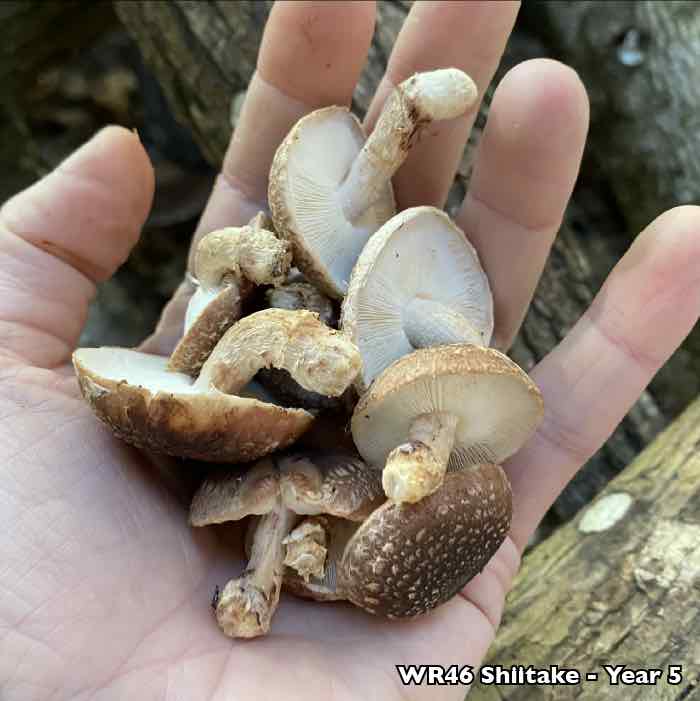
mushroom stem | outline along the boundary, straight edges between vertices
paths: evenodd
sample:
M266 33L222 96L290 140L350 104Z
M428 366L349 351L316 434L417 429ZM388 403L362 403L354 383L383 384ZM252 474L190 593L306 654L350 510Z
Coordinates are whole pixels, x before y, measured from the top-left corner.
M434 120L452 119L461 115L476 101L477 89L473 81L463 72L453 67L414 75L399 85L389 97L376 125L361 151L353 162L348 174L339 191L340 199L346 217L354 223L379 197L382 190L404 161L420 130Z
M420 415L412 423L409 432L409 442L399 446L389 453L382 475L382 482L385 493L389 499L399 503L406 502L414 503L437 490L442 484L454 443L458 418L447 411Z
M213 388L225 393L235 394L251 380L259 370L271 367L288 371L292 378L304 388L328 396L339 396L350 386L360 370L361 362L358 349L345 335L326 326L312 312L268 309L243 318L227 331L204 364L194 385L196 389L204 391Z
M442 303L428 299L414 298L404 309L402 314L404 331L409 341L414 348L425 348L435 346L462 343L484 346L484 337L463 315Z
M241 637L248 638L266 634L269 630L272 617L278 605L284 570L284 547L282 542L289 532L296 518L293 512L278 502L277 507L261 518L255 531L250 559L245 571L239 578L228 582L220 596L216 610L217 621L224 633L231 637Z
M324 578L326 558L328 553L327 547L327 534L322 519L312 517L304 519L282 542L286 547L284 564L294 570L307 582L312 577L319 579Z
M243 227L230 227L208 233L197 245L195 261L195 278L199 285L188 306L185 325L185 333L191 327L201 312L218 293L223 284L236 287L241 299L248 296L254 285L273 284L283 284L291 264L291 250L288 242L279 239L272 232L257 226L258 217L251 224Z

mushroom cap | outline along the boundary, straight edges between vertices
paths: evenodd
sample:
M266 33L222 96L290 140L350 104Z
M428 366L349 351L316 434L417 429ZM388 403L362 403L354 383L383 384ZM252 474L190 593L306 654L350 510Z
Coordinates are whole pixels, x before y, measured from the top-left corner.
M363 369L358 382L358 391L364 391L378 374L395 360L415 350L404 329L404 313L408 304L415 299L438 302L463 316L481 336L481 345L488 346L493 332L493 302L488 279L480 264L477 252L463 233L444 212L434 207L422 206L405 210L391 218L369 239L354 267L342 309L341 326L358 347L363 359Z
M532 434L543 416L543 401L538 388L520 367L497 350L477 346L456 344L420 349L397 360L379 375L357 404L351 420L352 434L358 450L367 463L381 470L390 451L407 441L412 423L419 416L430 413L447 412L458 418L448 469L486 462L500 463L518 450Z
M389 501L379 508L359 528L346 546L338 574L339 588L351 602L371 613L396 618L418 616L448 601L473 577L482 570L503 542L510 528L512 512L512 496L508 480L500 465L483 464L446 475L444 483L438 491L413 504L399 504Z
M168 369L176 372L180 372L196 377L210 354L225 332L242 316L242 301L239 286L229 284L222 289L208 290L198 287L193 296L187 312L194 320L186 324L187 330L172 353L168 362Z
M278 501L280 493L279 484L279 473L272 459L266 458L241 472L231 473L230 471L210 476L200 485L191 502L189 521L192 526L200 526L240 520L250 515L261 515L272 511Z
M386 500L378 471L368 469L362 460L352 455L333 453L312 453L284 457L279 460L282 499L286 506L298 514L312 515L327 514L353 521L362 521L377 507Z
M304 410L283 408L254 398L225 394L214 390L207 392L195 391L192 378L184 374L166 370L168 359L128 349L104 347L78 349L73 355L73 361L83 396L99 419L108 425L118 437L133 445L160 453L214 462L243 462L250 461L291 444L312 424L313 416Z
M392 186L388 182L380 198L353 223L346 218L338 191L352 164L367 140L360 121L346 108L334 106L317 110L299 120L277 150L270 173L268 199L276 229L280 235L292 242L295 263L309 280L331 297L340 298L345 294L352 268L368 238L396 211Z

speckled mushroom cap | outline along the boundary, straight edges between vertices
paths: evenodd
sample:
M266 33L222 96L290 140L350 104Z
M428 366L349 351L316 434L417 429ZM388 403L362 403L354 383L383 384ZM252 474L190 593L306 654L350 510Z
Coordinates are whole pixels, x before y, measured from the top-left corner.
M484 568L503 542L510 528L512 509L511 489L507 477L499 465L484 464L447 474L442 488L417 503L400 505L390 501L378 509L361 525L346 546L338 575L338 587L351 602L371 613L392 618L402 618L418 616L448 601L472 578Z
M167 358L151 355L128 349L104 347L79 349L74 353L73 360L83 396L99 419L109 426L116 436L133 445L160 453L215 462L245 462L290 445L312 424L314 416L303 409L285 408L253 398L215 392L198 392L190 376L167 370Z
M520 367L497 350L470 345L451 345L420 349L396 361L380 374L356 406L351 422L353 437L358 450L367 463L382 470L388 454L398 446L406 442L412 423L418 416L446 411L458 418L448 469L486 462L500 463L518 450L534 432L543 414L543 402L538 388Z
M350 455L333 453L311 453L281 457L278 462L281 473L281 490L283 502L296 513L309 515L326 514L352 521L362 521L377 507L386 500L378 471L368 469L362 459Z
M347 294L343 302L341 326L358 347L363 359L363 369L358 379L358 391L363 392L380 372L394 361L419 347L464 342L488 346L493 332L493 302L488 280L481 266L476 252L463 233L444 212L434 207L422 206L405 210L391 218L367 242L353 270ZM449 339L453 319L462 320L473 335L458 333Z
M121 348L78 349L72 357L83 395L97 416L111 427L117 436L137 446L173 455L217 462L243 462L252 460L289 445L313 422L313 415L301 409L289 409L241 395L261 368L272 367L287 370L296 382L308 389L333 396L341 395L355 379L361 363L358 350L344 335L326 326L312 312L269 309L244 317L226 332L203 366L197 379L167 369L167 359Z
M329 107L314 111L301 119L291 130L276 152L270 174L268 200L277 232L292 243L295 263L309 280L330 297L341 298L346 290L352 268L368 238L396 211L391 182L387 183L381 197L354 223L346 218L338 191L350 168L366 141L366 135L359 120L345 107Z

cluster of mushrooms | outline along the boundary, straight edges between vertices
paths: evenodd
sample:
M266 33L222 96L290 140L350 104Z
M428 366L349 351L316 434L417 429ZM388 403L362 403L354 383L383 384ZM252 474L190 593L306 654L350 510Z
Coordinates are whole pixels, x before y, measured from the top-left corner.
M344 107L321 108L299 120L278 149L270 172L269 199L271 219L262 212L246 226L209 232L197 245L194 269L196 290L188 306L183 337L169 359L119 347L77 349L73 360L82 392L95 414L123 440L153 452L229 465L204 481L193 500L189 520L194 527L249 518L246 546L249 562L243 574L226 585L215 603L217 623L232 638L267 634L282 588L317 601L347 600L373 614L399 618L418 616L449 600L486 565L509 532L512 510L510 485L500 463L517 451L533 433L544 412L541 395L529 377L505 355L489 347L493 328L493 303L488 281L473 246L444 212L424 205L396 213L391 179L427 123L460 116L476 102L476 89L469 76L454 68L414 75L395 89L369 138L357 118Z

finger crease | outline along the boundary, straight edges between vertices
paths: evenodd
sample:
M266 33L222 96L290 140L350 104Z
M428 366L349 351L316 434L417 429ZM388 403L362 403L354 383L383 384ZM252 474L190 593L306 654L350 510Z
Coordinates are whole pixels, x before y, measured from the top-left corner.
M591 326L598 332L605 342L617 350L630 361L636 365L644 375L648 375L650 371L655 370L662 362L651 354L642 352L636 347L625 339L624 334L614 332L602 319L609 318L608 315L595 315L595 309L596 305L594 301L594 304L586 313Z
M592 454L589 447L590 441L585 434L568 421L558 419L550 411L545 410L545 416L536 433L537 438L541 439L551 448L562 454L573 464L584 464Z
M245 181L245 179L228 172L225 169L219 172L218 182L228 189L242 198L246 203L254 206L263 211L268 211L268 206L266 201L262 202L255 196L253 186Z
M542 223L538 222L532 224L520 221L509 214L503 211L472 192L468 192L466 206L468 207L470 201L480 207L487 210L488 213L504 221L505 224L518 229L530 236L536 237L551 236L552 232L558 231L561 225L562 217L558 217L554 220L549 220ZM463 205L463 212L465 208Z

